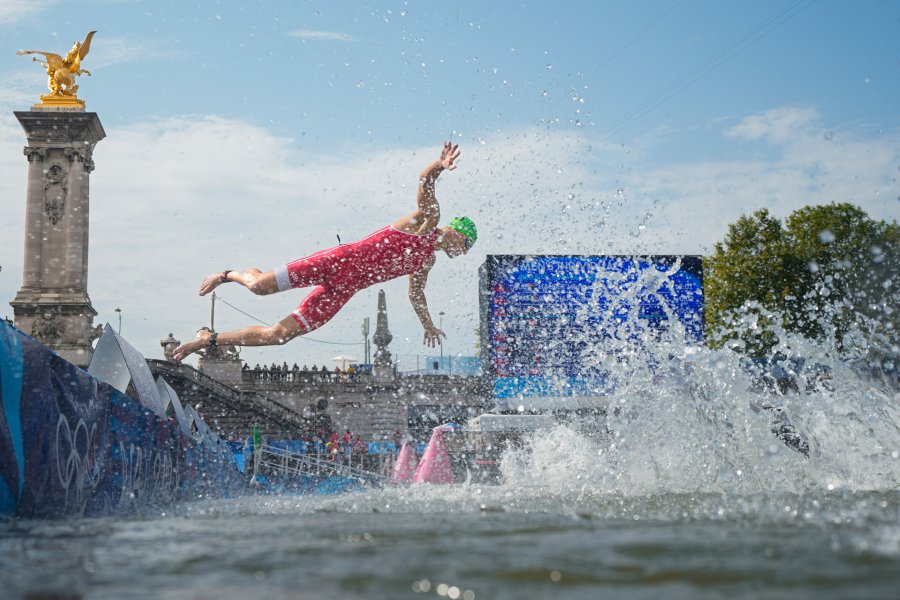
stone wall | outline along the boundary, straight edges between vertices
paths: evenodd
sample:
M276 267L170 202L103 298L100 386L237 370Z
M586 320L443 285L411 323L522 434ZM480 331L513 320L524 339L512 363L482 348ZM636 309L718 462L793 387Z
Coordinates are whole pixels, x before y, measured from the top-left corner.
M321 399L328 400L327 414L331 417L334 430L341 432L347 429L367 440L376 441L391 438L395 431L406 432L409 406L456 406L480 409L483 403L481 379L476 377L434 376L399 376L389 382L377 382L370 376L360 375L355 379L323 380L318 377L297 377L295 381L261 380L246 376L238 387L241 391L265 397L300 414Z

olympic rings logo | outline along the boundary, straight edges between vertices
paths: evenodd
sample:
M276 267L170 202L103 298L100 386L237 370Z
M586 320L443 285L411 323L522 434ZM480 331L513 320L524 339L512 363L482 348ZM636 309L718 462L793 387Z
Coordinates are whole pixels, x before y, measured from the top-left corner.
M83 418L80 418L73 433L66 415L60 414L56 430L56 463L58 480L65 493L65 501L64 510L68 510L71 493L74 493L75 510L79 514L83 512L87 503L86 491L94 490L99 482L99 468L96 463L94 441L97 429L96 422L89 429Z

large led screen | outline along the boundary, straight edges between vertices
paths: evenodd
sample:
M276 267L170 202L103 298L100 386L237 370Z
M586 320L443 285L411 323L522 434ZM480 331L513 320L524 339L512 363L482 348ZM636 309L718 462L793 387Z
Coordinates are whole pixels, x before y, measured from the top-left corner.
M698 256L584 256L490 255L480 269L480 293L482 368L493 389L493 396L501 408L575 408L585 405L584 399L605 396L616 386L610 377L610 362L622 359L617 354L673 337L691 345L700 342L703 336L702 262Z

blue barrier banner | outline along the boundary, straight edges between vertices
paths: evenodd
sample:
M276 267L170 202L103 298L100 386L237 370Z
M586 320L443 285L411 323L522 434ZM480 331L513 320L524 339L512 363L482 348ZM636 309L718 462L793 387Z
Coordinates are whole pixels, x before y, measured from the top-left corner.
M177 425L157 418L151 410L140 406L128 397L114 397L110 404L109 430L111 437L111 456L112 470L109 491L118 495L114 504L122 509L135 505L145 504L158 505L167 503L176 499L178 491L177 486L178 472L182 459L182 442L192 443L181 435Z
M14 513L24 488L24 458L23 435L20 416L23 373L23 361L21 343L17 334L9 327L4 324L0 329L0 397L2 397L2 410L0 410L0 515L10 515Z
M104 483L109 474L108 452L110 444L107 422L109 403L112 394L120 395L113 388L94 379L84 371L69 363L34 340L23 336L23 377L21 422L25 441L24 448L26 483L17 508L18 515L45 517L84 514L89 502L104 491Z
M396 454L399 450L396 444L392 442L371 442L367 444L367 454L374 455L392 453Z
M131 512L142 507L162 505L180 499L236 494L245 484L232 456L216 444L202 443L182 434L175 419L160 418L154 411L72 365L35 340L4 323L0 327L0 389L2 405L0 412L0 516L59 517L70 515L103 515L112 512Z

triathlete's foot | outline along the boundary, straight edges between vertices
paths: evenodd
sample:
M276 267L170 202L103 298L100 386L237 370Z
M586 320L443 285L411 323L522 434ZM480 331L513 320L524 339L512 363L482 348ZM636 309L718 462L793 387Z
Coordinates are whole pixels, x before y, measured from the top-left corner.
M219 272L208 276L202 281L199 291L199 295L202 296L206 295L214 290L218 286L227 281L227 279L223 279L223 272Z
M198 331L196 338L177 347L174 351L173 357L176 362L180 362L188 356L196 351L209 346L210 332L206 329Z

